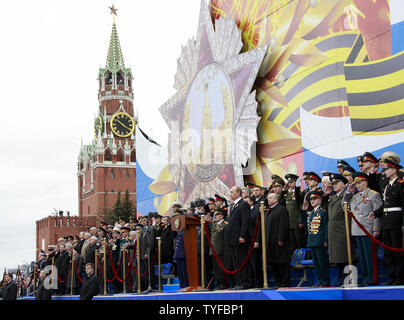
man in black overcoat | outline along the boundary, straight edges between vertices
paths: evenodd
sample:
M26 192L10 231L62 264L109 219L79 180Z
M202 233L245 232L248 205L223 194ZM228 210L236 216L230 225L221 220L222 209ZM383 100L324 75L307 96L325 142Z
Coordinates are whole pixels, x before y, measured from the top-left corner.
M14 280L13 279L13 275L11 274L5 274L4 281L5 286L4 287L2 291L2 299L5 300L16 300L17 298L17 286Z
M274 193L269 193L267 197L268 205L268 209L265 215L266 245L267 264L271 266L271 271L275 278L276 286L281 287L288 287L290 283L290 272L289 268L290 258L289 231L289 214L285 207L278 203L278 195Z
M47 273L45 270L41 270L39 276L39 281L37 290L35 293L35 300L52 300L52 289L47 287L45 280Z
M97 277L94 273L94 264L92 263L88 263L85 265L86 273L86 277L83 283L80 294L80 300L92 300L93 297L99 293L99 282Z

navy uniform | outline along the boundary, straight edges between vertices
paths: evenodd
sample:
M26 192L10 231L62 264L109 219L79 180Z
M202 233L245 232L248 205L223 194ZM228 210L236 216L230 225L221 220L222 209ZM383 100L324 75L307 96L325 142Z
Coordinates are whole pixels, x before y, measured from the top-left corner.
M382 216L383 243L391 247L398 248L402 248L402 233L403 219L404 197L404 181L397 177L388 183L383 192L383 197L384 203L383 207L375 212L376 217ZM404 283L403 275L404 263L403 253L385 249L384 251L385 263L386 269L390 280L385 284L400 284ZM393 168L397 171L403 167L389 160L385 160L386 168Z
M319 285L324 286L330 286L329 267L327 250L328 238L328 215L326 210L324 210L320 205L308 212L307 219L308 240L307 247L311 249L314 267L319 281ZM322 198L322 190L316 190L311 192L310 192L308 196L310 200L318 198L318 200Z
M385 170L383 168L385 164L385 162L384 162L386 159L393 162L393 163L398 164L400 163L400 157L395 153L391 151L388 151L383 153L379 159L378 158L381 168L382 166L382 174L381 174L379 182L380 186L380 190L382 193L389 182L389 177L388 179L383 171ZM397 173L398 177L403 180L404 178L404 172L400 169Z
M343 200L349 203L351 211L360 224L373 236L375 232L380 234L381 226L380 218L373 219L369 219L370 213L378 210L383 204L382 198L379 193L366 187L362 192L358 192L354 194L348 189ZM374 285L374 274L372 250L372 241L358 225L354 221L351 226L351 233L355 240L359 254L362 278L362 286L370 285ZM354 183L356 184L364 181L368 182L368 176L363 173L354 173Z
M224 220L226 213L224 209L219 208L215 210L214 216L221 216L221 220L211 224L210 228L211 240L212 246L220 260L223 261L224 251L224 238L225 230L228 224L228 222ZM210 247L209 251L209 255L211 259L213 267L213 273L215 277L217 284L217 288L221 290L221 289L225 289L225 275L223 270L218 263L215 258L212 250Z

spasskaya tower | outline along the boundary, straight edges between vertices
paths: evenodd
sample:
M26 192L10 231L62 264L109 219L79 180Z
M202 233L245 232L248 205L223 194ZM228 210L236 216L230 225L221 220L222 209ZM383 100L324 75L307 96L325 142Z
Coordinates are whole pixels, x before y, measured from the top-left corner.
M89 144L85 145L81 144L78 160L78 198L79 216L97 216L101 219L105 211L111 208L116 200L119 190L122 195L129 189L130 199L136 205L136 161L135 138L135 127L137 120L134 113L133 100L133 78L131 69L125 66L115 21L116 9L110 6L113 21L112 30L105 67L98 70L98 107L97 114L94 124L94 140Z

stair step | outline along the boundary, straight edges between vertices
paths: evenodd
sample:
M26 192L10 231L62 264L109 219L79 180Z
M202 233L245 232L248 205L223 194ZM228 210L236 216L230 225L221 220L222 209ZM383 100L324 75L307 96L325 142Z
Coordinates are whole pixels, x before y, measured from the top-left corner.
M164 292L174 292L180 290L180 285L178 284L172 284L168 285L163 285L162 287Z

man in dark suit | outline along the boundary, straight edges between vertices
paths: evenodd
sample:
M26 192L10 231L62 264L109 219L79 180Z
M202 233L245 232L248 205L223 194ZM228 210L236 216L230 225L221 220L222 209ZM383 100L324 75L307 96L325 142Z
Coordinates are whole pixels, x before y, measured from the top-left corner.
M4 287L2 291L2 299L5 300L16 300L17 298L17 286L14 280L13 279L13 275L11 274L5 274L4 281L5 286Z
M249 260L249 263L251 267L253 283L253 288L262 288L263 284L262 259L261 261L262 253L261 246L253 249L251 256ZM248 234L249 232L249 238L252 241L256 229L260 211L260 198L263 202L262 196L257 197L258 201L254 202L252 196L248 196L243 199L250 205L251 211L250 220ZM253 187L253 192L256 192L257 186ZM258 239L258 232L257 237Z
M86 273L86 278L83 283L80 294L80 300L92 300L93 297L99 293L99 282L96 275L94 273L94 264L92 263L88 263L85 265Z
M235 186L230 189L230 197L233 201L229 208L228 227L227 235L225 240L228 249L230 268L232 270L238 269L244 261L247 255L248 248L250 243L248 233L251 211L250 206L241 197L242 191L240 187ZM252 287L254 283L251 283L251 273L249 264L247 263L243 269L234 275L234 289L246 289Z

